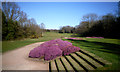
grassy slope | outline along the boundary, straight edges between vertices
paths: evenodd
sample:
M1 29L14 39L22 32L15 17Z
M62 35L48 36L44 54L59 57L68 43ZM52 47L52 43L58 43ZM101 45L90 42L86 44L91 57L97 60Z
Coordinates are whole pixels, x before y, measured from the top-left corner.
M112 66L107 66L101 69L106 70L108 70L106 69L111 70L115 70L120 68L120 64L119 59L120 61L120 54L119 56L120 52L120 40L116 39L104 39L90 38L82 38L85 40L66 40L72 42L73 44L74 45L86 50L95 54L105 59L106 60L110 61L111 63L112 61Z
M46 32L45 34L44 32L44 37L41 37L37 39L28 39L22 40L8 41L3 41L2 44L2 52L4 52L18 48L23 46L37 42L41 42L50 40L63 37L68 37L72 34L63 34L51 32Z

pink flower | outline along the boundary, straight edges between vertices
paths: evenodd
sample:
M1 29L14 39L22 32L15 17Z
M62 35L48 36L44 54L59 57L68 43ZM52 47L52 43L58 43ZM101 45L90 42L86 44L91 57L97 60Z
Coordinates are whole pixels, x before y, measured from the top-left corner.
M30 57L35 58L44 57L45 60L51 60L59 56L62 56L62 53L64 55L68 55L73 52L79 51L81 49L78 47L73 46L71 42L60 40L62 39L57 39L55 40L51 40L44 43L30 51L29 56Z
M103 37L85 37L88 38L105 38Z

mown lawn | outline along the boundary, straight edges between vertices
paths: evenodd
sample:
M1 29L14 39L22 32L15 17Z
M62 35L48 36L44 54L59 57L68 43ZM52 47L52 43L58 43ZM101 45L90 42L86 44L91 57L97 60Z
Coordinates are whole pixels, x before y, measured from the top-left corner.
M100 68L100 69L105 70L118 70L119 69L120 71L119 67L120 69L120 40L118 39L105 39L91 38L82 38L85 40L72 40L62 39L64 40L68 40L66 41L72 42L72 44L81 48L97 55L110 62L112 62L112 66L105 66L104 68Z
M100 69L105 70L118 70L120 67L120 39L111 39L103 38L105 39L91 38L87 38L81 37L85 40L72 40L62 39L70 42L72 42L72 44L86 50L99 56L108 61L112 62L112 66L106 66L103 68ZM72 35L70 34L65 34L67 33L61 34L63 33L46 32L45 34L44 32L44 37L41 37L37 39L30 39L30 38L22 40L8 41L3 41L2 44L2 51L3 53L8 51L11 50L21 47L23 47L23 46L37 42L49 41L50 40L63 37L69 37Z
M60 33L50 32L45 32L43 37L41 37L37 39L30 39L30 38L22 40L6 41L2 41L2 51L3 53L7 51L15 49L23 46L37 42L49 41L50 40L63 37L70 37L71 35L72 34L62 33L64 34Z

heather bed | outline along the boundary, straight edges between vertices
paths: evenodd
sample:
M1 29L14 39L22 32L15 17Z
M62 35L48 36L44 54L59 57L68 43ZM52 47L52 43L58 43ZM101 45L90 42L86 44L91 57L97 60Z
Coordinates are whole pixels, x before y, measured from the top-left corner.
M29 57L34 58L39 58L44 57L44 60L48 60L46 61L54 59L59 56L65 55L69 55L69 54L80 50L80 48L72 45L72 43L67 41L64 41L60 39L55 39L57 40L51 40L44 43L30 51L29 56Z

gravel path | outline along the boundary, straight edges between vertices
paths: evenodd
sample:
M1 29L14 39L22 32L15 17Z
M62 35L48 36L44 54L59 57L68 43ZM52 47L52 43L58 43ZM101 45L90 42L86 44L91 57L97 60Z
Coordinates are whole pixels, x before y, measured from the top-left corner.
M33 49L33 48L38 46L44 42L37 42L39 43L34 43L20 48L14 49L16 50L9 51L5 53L3 53L2 58L2 69L5 70L49 70L49 66L48 62L43 62L43 60L40 60L36 58L32 59L34 58L28 58L28 55L31 49Z

